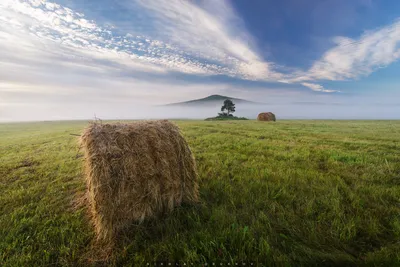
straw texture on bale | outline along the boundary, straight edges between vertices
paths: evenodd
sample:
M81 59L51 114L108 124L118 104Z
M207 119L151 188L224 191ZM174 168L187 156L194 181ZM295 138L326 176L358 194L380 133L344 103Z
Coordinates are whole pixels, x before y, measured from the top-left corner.
M257 118L258 121L276 121L276 116L271 112L267 112L265 113L260 113Z
M195 160L187 143L175 124L165 121L146 121L131 123L106 124L94 123L84 130L80 140L85 156L85 166L88 200L93 221L98 240L112 241L119 232L128 226L152 217L168 212L183 202L188 203L195 203L199 198Z

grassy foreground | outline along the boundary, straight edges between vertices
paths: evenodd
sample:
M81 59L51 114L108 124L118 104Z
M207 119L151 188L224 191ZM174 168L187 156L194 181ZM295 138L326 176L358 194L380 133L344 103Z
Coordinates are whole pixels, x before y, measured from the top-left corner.
M177 121L196 156L200 178L200 190L202 202L198 207L182 206L162 221L150 221L140 226L133 226L130 236L121 241L121 246L109 261L111 265L145 265L156 260L172 262L176 260L194 266L204 263L210 264L252 262L256 265L296 266L354 264L368 264L380 266L400 266L400 121L281 121L274 123L247 121L208 122L203 121ZM0 124L0 266L88 265L88 259L95 260L91 252L91 244L94 234L86 219L85 207L79 206L76 201L86 189L82 172L82 158L77 146L77 137L69 134L79 134L87 122L52 122L46 123Z

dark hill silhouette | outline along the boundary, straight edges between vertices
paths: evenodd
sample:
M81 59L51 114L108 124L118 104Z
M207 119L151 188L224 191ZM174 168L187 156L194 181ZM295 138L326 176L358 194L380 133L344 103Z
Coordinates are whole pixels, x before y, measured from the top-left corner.
M204 98L186 101L185 102L173 103L165 105L167 106L197 106L216 105L214 104L222 105L223 101L227 99L233 100L232 101L236 104L262 104L260 103L254 102L242 99L227 96L219 95L211 95Z

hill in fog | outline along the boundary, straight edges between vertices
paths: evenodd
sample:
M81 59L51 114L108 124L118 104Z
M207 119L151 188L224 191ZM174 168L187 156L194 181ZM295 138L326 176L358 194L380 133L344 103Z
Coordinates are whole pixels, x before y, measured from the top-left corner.
M250 104L259 105L263 103L261 103L255 102L237 98L227 96L217 95L211 95L209 96L204 98L186 101L185 102L173 103L165 105L170 107L173 106L182 106L186 107L197 106L221 106L223 102L227 99L233 100L232 101L236 104Z

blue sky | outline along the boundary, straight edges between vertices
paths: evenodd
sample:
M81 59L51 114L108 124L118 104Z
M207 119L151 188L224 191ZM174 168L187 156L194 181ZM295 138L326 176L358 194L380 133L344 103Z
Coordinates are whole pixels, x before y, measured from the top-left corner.
M84 0L0 0L0 120L73 119L91 118L96 113L105 118L132 118L160 116L160 111L155 112L150 106L199 98L212 94L221 94L268 103L265 109L278 110L284 118L345 118L400 119L400 0L283 0L279 1L269 0ZM164 111L164 116L176 116Z

